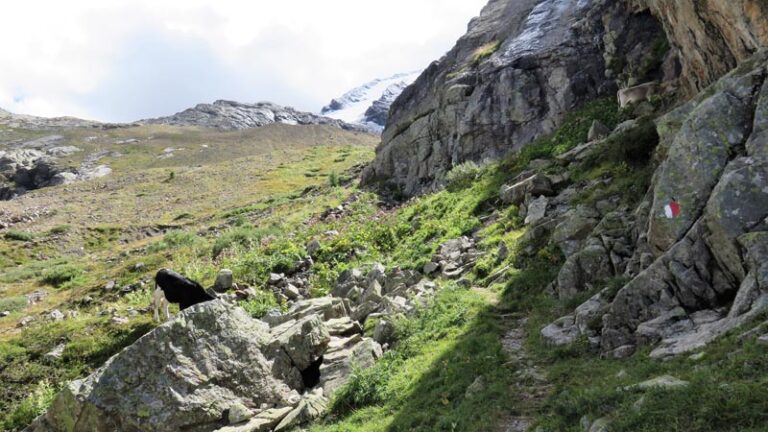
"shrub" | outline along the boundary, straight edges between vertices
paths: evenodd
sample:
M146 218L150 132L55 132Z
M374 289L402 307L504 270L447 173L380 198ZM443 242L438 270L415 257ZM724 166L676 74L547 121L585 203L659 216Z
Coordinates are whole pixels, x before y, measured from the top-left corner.
M458 192L471 186L473 182L479 178L482 173L483 167L472 161L468 161L455 166L446 176L446 188L452 192Z
M34 234L26 231L14 230L10 230L5 233L5 238L9 240L20 241L27 242L33 240Z
M71 264L61 264L52 267L42 273L42 281L55 287L63 287L65 284L74 280L83 274L83 269L77 265Z
M18 407L6 416L4 423L4 430L21 430L29 424L38 416L44 414L52 402L57 390L47 381L40 381L31 394L24 399Z
M272 292L265 290L256 290L256 296L251 298L247 301L240 304L242 308L254 318L260 319L267 314L270 309L281 308Z
M329 174L329 182L330 186L335 187L336 187L340 186L340 180L338 174L334 171Z
M15 296L17 297L0 298L0 312L5 311L10 311L10 312L22 310L26 308L28 302L26 296Z

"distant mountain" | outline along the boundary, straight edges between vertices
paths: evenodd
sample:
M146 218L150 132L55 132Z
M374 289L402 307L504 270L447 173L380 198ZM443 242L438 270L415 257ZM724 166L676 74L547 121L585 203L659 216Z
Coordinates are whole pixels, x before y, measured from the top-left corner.
M377 79L351 90L340 97L332 100L328 105L322 108L321 113L326 116L344 121L348 123L359 124L380 132L386 124L389 108L394 101L403 91L409 85L419 76L420 72L411 72L398 74L387 78Z
M312 113L298 111L290 107L285 107L269 102L262 102L251 104L223 100L219 100L211 104L201 104L173 115L166 117L142 120L141 124L162 124L180 126L196 126L228 130L236 130L261 127L275 123L280 123L294 125L327 125L350 131L368 131L367 129L358 125L350 124L338 119L320 116Z
M4 125L13 128L17 128L31 130L47 130L77 128L86 128L109 129L130 126L128 123L124 125L111 123L105 123L89 120L80 119L72 117L56 117L50 118L21 114L15 114L0 108L0 125Z

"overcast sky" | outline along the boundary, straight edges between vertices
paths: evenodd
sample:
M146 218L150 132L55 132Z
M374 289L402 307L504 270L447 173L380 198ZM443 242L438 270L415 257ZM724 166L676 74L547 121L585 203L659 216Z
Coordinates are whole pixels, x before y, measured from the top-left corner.
M146 0L26 0L3 2L0 18L0 107L13 112L47 116L68 115L105 121L126 121L171 114L200 102L227 99L249 102L267 100L309 111L318 111L327 101L370 79L423 68L451 48L471 20L488 0Z

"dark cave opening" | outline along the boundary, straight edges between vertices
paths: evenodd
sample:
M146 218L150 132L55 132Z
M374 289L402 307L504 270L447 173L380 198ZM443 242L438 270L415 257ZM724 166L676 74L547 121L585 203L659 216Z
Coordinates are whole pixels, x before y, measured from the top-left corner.
M320 378L320 368L324 359L321 355L318 359L305 369L301 371L301 374L305 389L309 389L313 388L319 384Z

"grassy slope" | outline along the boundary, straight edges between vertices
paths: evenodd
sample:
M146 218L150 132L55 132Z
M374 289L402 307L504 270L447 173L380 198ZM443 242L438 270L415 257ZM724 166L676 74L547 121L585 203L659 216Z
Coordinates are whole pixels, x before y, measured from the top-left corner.
M315 237L323 244L314 268L313 284L318 295L326 291L339 272L352 266L365 267L376 261L408 268L421 268L442 241L476 232L486 253L468 277L478 289L461 288L446 282L434 303L412 319L397 322L400 341L374 367L356 372L351 383L335 396L331 416L310 430L326 432L389 431L493 431L502 418L530 413L548 431L579 431L581 417L613 416L612 431L760 431L765 429L768 402L766 349L751 340L741 342L731 336L706 349L703 359L654 362L641 353L626 361L602 359L581 345L567 349L552 349L544 345L537 333L542 325L571 311L574 304L556 302L543 292L563 262L558 252L548 244L524 244L525 231L514 207L502 207L496 199L500 185L524 169L532 158L550 158L581 142L594 117L612 125L622 119L611 103L597 103L576 114L554 136L539 140L514 159L483 168L467 166L457 171L448 190L413 200L399 208L384 212L376 206L376 197L350 187L330 187L328 183L307 194L289 192L262 199L252 196L244 207L221 209L204 222L193 214L194 226L229 222L218 236L198 235L196 228L138 244L145 247L119 261L101 264L96 271L128 282L138 277L128 270L138 259L152 265L170 263L209 283L218 267L232 267L238 280L261 285L269 271L280 271L304 253L304 244ZM146 316L137 317L128 327L106 325L107 318L89 317L33 329L0 345L1 364L12 363L0 375L4 382L18 382L8 371L23 373L24 389L35 388L35 380L46 379L55 386L63 379L82 374L150 326ZM645 192L651 166L635 161L638 150L642 154L647 138L642 134L608 144L600 156L573 170L574 181L585 185L595 179L616 178L613 182L586 189L575 200L587 202L618 194L630 205ZM531 360L545 370L553 387L543 403L523 397L519 385L535 386L516 375L520 367L503 355L500 338L508 326L504 316L529 316L527 348ZM645 402L638 410L632 407L642 395L617 388L668 373L692 382L691 387L673 392L655 391L645 394ZM3 399L23 421L46 404L51 392L44 384L37 386L37 394L20 404ZM315 170L327 173L330 168L313 160L300 160L275 172L280 177L302 172L311 184ZM78 328L69 336L64 360L51 366L39 360L39 355L52 347L71 325ZM325 221L313 216L353 195L357 197L342 219ZM247 307L256 316L275 303L267 294ZM137 295L117 300L117 308L147 304L148 298ZM514 253L502 260L497 254L499 244L504 241ZM466 390L482 374L486 384L470 394ZM34 374L19 367L30 360ZM353 150L347 158L370 156ZM78 292L80 283L63 290ZM325 235L330 229L341 232L336 236ZM493 279L504 268L504 279ZM22 268L35 268L34 260Z
M92 130L73 130L63 132L69 142L86 150L75 157L102 150L121 152L124 156L102 160L114 169L113 175L97 180L35 191L16 200L3 202L3 210L11 214L23 214L30 209L52 209L34 222L21 224L0 235L0 309L12 312L8 317L0 318L0 424L9 429L21 427L40 411L57 386L69 379L83 376L154 326L149 315L141 312L124 325L110 323L111 311L126 317L130 309L140 309L149 305L150 291L145 288L124 297L101 290L108 280L116 280L119 287L149 278L161 266L175 267L210 284L225 258L214 260L211 251L217 233L232 225L273 224L298 225L320 209L337 205L348 192L345 187L330 187L331 177L337 184L347 170L370 159L377 138L368 135L347 133L333 128L276 126L241 132L220 132L198 129L151 126L99 133L96 139L85 140L97 133ZM51 323L39 314L55 309L77 311L77 318ZM41 288L50 294L42 302L27 307L24 295ZM61 343L67 344L62 360L47 360L42 356ZM15 326L22 317L32 315L38 322L23 331ZM167 147L179 148L172 158L158 158ZM27 140L45 134L34 132L20 135ZM115 144L129 138L141 140L135 144ZM93 305L81 303L86 296L94 297ZM133 267L141 261L146 267L138 272ZM311 188L320 188L322 192L311 192Z

